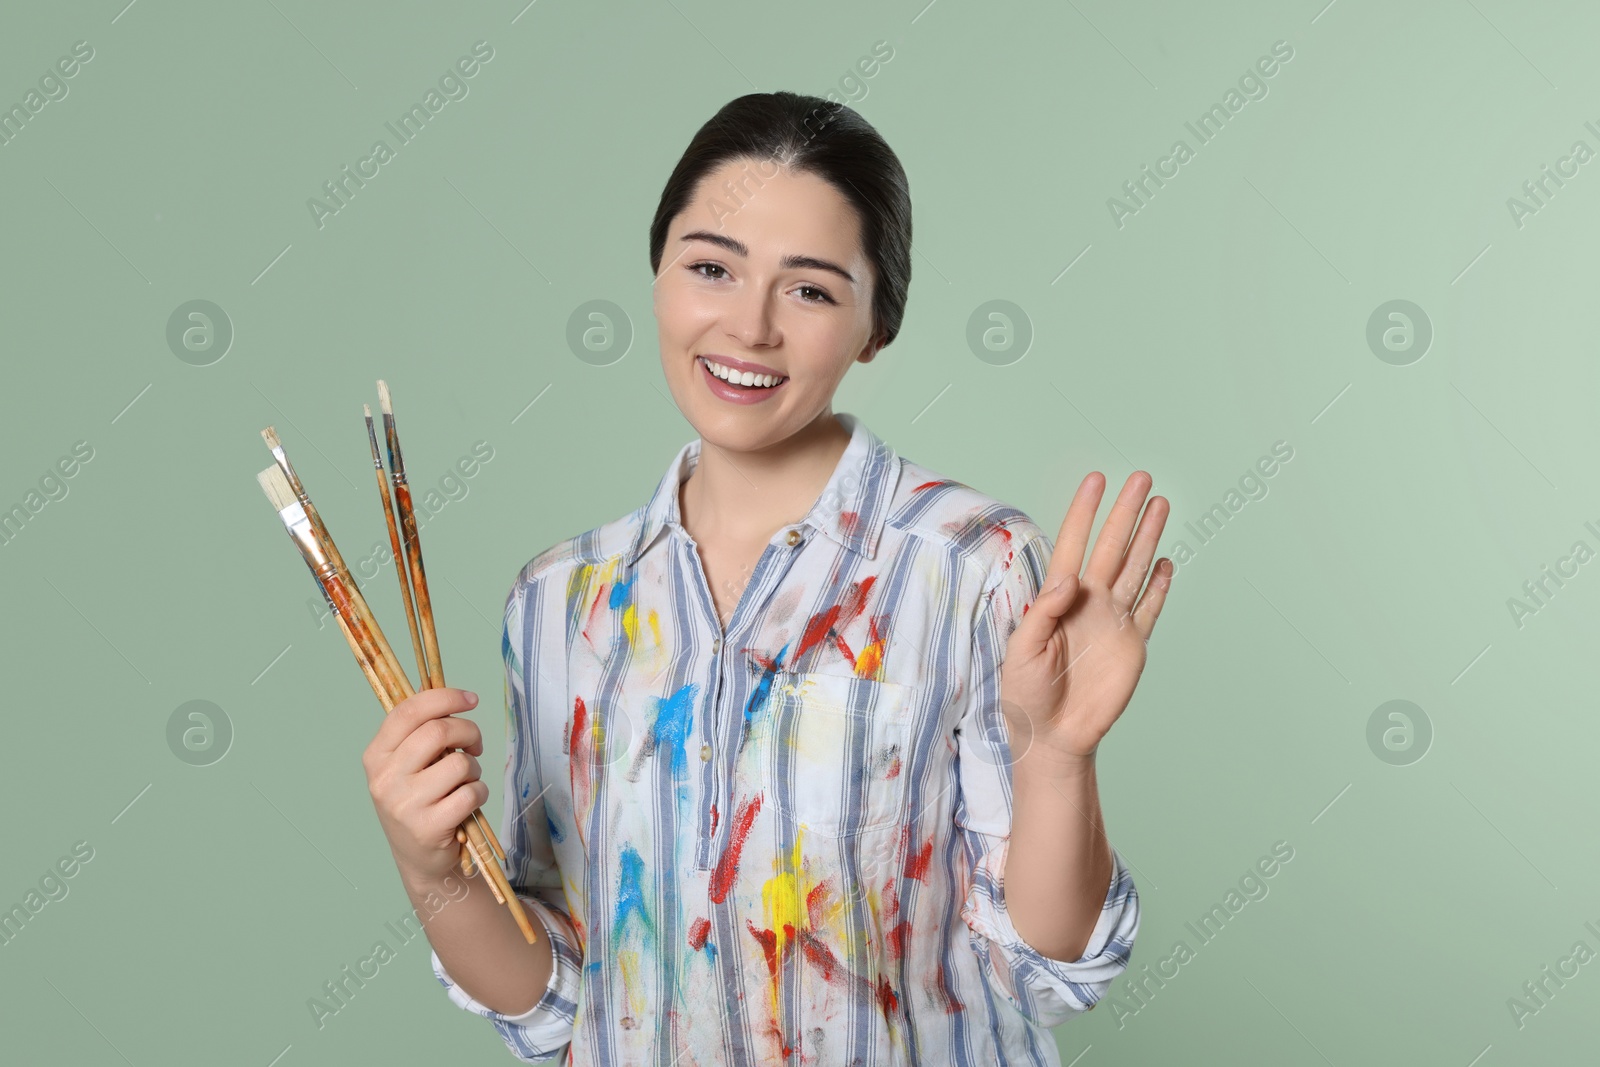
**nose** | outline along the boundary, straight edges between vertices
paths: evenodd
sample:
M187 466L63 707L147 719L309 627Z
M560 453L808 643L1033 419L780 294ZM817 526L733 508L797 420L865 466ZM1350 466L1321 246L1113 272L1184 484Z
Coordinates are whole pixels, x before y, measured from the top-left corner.
M775 343L780 333L776 324L774 303L766 289L760 286L750 286L729 308L726 323L727 332L747 348L769 347Z

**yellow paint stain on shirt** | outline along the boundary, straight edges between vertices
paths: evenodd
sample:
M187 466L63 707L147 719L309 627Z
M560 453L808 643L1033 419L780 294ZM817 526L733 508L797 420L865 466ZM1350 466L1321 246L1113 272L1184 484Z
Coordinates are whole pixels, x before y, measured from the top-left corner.
M566 877L563 873L561 886L568 914L574 921L574 926L579 938L581 950L587 939L587 917L586 898L576 879Z
M628 642L630 646L636 644L637 638L637 609L635 604L630 602L623 611L621 618L621 623Z
M617 957L630 1012L634 1019L642 1023L645 1017L646 1007L644 995L639 979L639 954L636 949L618 950Z
M762 897L767 926L775 938L773 958L778 962L771 977L770 999L774 1021L778 1018L779 987L782 964L788 944L797 937L805 922L805 896L810 887L803 884L805 877L801 859L803 827L797 827L793 849L788 857L774 862L777 873L763 884Z
M779 987L782 963L787 951L797 951L802 932L832 932L840 942L844 940L844 920L849 906L844 895L825 886L818 892L819 884L802 861L803 826L797 827L794 844L789 856L774 864L777 873L763 883L762 896L766 925L775 938L773 957L778 966L771 978L770 1001L774 1021L778 1019ZM809 905L815 895L817 907L813 909Z
M855 664L854 672L859 677L876 681L882 681L883 656L885 649L885 640L881 638L864 647L858 655Z
M654 653L655 651L654 662L658 671L665 666L665 650L661 631L659 614L657 610L652 608L647 615L647 622L653 643Z

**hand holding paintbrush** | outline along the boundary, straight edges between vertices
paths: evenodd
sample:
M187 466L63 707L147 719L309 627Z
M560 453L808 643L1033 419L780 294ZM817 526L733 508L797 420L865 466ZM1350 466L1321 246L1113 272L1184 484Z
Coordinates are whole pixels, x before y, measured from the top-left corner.
M476 726L465 720L449 720L470 727L469 743L438 746L441 734L453 736L451 727L439 727L421 741L395 740L385 724L393 745L388 750L414 785L395 799L384 789L389 802L388 819L381 803L379 809L388 834L403 810L413 842L427 841L430 831L414 822L474 799L449 838L456 842L462 870L478 867L498 901L507 906L529 944L537 941L533 928L499 864L506 855L479 808L478 791L488 795L471 752L455 753L456 748L482 747ZM351 648L386 713L405 705L407 721L414 706L440 715L438 699L412 701L414 690L378 625L274 433L270 428L262 432L279 465L261 472L257 478L302 553ZM443 689L443 678L417 531L387 387L379 381L396 507L391 509L369 412L367 423L384 506L424 689ZM400 566L400 545L393 512L397 509L405 536L405 567ZM431 746L426 763L410 768L410 763ZM450 787L446 794L426 795L446 783ZM375 766L365 757L371 785ZM461 690L448 690L459 699Z

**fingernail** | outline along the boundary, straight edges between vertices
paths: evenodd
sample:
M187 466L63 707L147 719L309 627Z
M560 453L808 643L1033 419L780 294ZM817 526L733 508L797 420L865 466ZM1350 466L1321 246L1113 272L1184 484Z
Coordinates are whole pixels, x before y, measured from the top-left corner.
M1057 577L1048 582L1043 592L1046 594L1051 594L1058 590L1065 582L1065 578L1061 577Z
M475 705L478 701L478 697L476 693L471 691L464 691L464 695L466 702L470 705Z

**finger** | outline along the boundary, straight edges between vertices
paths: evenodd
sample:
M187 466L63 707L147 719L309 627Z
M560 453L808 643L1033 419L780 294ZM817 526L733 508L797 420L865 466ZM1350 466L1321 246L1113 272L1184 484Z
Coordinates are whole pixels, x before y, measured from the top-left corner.
M420 691L402 701L388 714L378 730L370 747L374 755L382 758L390 755L425 721L470 710L477 705L477 695L451 686Z
M452 716L423 722L391 755L389 765L392 773L403 775L414 774L432 765L443 755L457 748L476 749L476 754L482 752L477 725L468 720Z
M1071 607L1079 592L1079 579L1075 573L1068 573L1060 584L1051 588L1052 579L1047 579L1045 587L1030 605L1012 637L1017 642L1016 649L1027 655L1036 655L1055 632L1061 619Z
M1126 614L1145 584L1158 541L1170 511L1170 505L1162 496L1151 498L1145 508L1111 590L1113 602L1121 613Z
M419 803L426 805L435 804L452 793L463 784L481 779L481 767L475 758L463 752L446 753L439 761L415 774L412 789Z
M1165 557L1157 562L1148 587L1132 615L1135 627L1145 640L1149 639L1164 604L1175 574L1175 567L1171 560Z
M429 833L443 837L448 834L453 840L454 829L461 826L474 812L489 800L489 787L480 780L464 783L435 804L427 817L430 823Z
M1070 574L1076 576L1081 570L1084 554L1105 485L1103 477L1097 470L1084 477L1078 488L1060 527L1047 572L1045 587L1048 588L1052 581Z
M1102 526L1084 573L1085 582L1108 587L1115 577L1146 496L1152 484L1151 476L1140 469L1129 476Z

